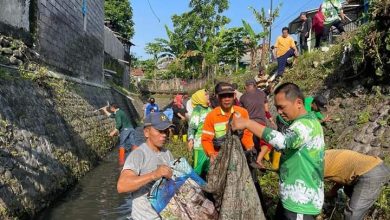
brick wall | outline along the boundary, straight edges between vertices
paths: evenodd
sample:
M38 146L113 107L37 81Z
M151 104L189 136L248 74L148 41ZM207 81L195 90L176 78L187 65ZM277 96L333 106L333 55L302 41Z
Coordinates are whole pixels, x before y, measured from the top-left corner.
M38 16L38 49L42 59L46 64L63 73L71 76L80 78L99 83L103 81L103 65L104 43L104 0L86 0L87 4L87 21L86 30L84 30L84 19L82 11L82 4L83 0L38 0Z

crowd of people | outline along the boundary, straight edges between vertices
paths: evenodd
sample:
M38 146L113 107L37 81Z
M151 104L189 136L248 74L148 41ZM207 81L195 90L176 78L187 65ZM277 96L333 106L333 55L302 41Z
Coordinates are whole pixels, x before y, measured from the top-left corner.
M240 137L243 150L247 152L255 152L257 156L256 165L248 164L251 169L262 169L266 167L263 159L269 159L269 151L282 152L279 169L280 201L277 208L275 219L313 219L321 212L325 197L335 197L340 187L344 187L344 191L350 198L344 212L345 219L362 219L379 195L382 186L388 182L390 177L390 170L381 159L348 150L326 150L322 125L332 119L325 114L327 101L323 96L304 96L297 85L290 83L285 83L277 87L273 92L277 115L271 115L266 92L258 88L259 82L253 79L245 81L245 90L239 99L237 99L237 88L230 83L220 82L216 85L213 92L219 104L212 106L209 91L202 89L197 91L190 97L181 94L174 97L172 103L166 108L159 110L154 98L150 98L150 112L145 112L144 129L145 143L133 148L126 160L118 181L118 192L133 192L132 219L159 219L148 202L147 195L155 181L160 178L171 178L172 171L168 163L174 159L169 150L163 146L172 135L187 135L188 150L193 152L193 169L201 178L206 178L210 164L214 163L219 151L223 144L229 122L232 129L241 131ZM125 116L117 106L113 105L111 111L116 119L117 126L111 135L120 131L121 144L125 143L122 137L127 135ZM324 193L324 180L335 183L330 192ZM189 102L191 106L191 114L186 110ZM166 114L167 109L172 109L172 114Z
M388 184L390 177L390 170L380 158L363 154L345 149L326 149L322 125L332 120L326 113L327 100L323 95L305 96L295 83L284 83L274 88L269 85L273 82L261 66L256 77L245 82L245 91L241 92L237 85L226 82L217 83L213 91L201 89L191 95L185 94L173 95L171 103L162 109L157 105L154 98L150 98L144 109L144 131L145 142L137 147L131 140L131 131L124 113L116 105L112 105L109 112L105 110L106 114L116 119L116 129L109 134L112 136L120 134L120 145L128 145L131 152L125 162L117 184L118 192L123 193L132 192L132 219L160 219L148 201L147 196L156 180L163 178L172 179L173 172L169 165L173 158L171 152L163 146L169 138L178 139L186 142L188 150L192 152L193 160L193 170L207 181L207 174L211 164L215 163L229 128L238 131L243 151L256 155L255 161L248 160L248 167L252 169L269 170L266 160L271 160L271 155L281 155L280 164L273 169L279 173L279 200L274 219L314 219L322 212L325 198L334 198L342 190L349 198L344 210L344 219L362 220L378 197L384 184ZM300 51L307 51L307 40L311 31L315 32L317 48L322 37L327 35L332 25L341 33L345 32L340 22L345 18L339 0L325 0L312 20L303 12L300 17L302 22L299 40L299 51L287 27L282 29L282 35L277 38L274 48L274 55L277 59L278 65L276 77L282 77L289 57L298 57ZM273 96L276 114L271 114L268 97ZM333 182L333 187L326 193L324 181ZM259 190L259 198L263 198ZM254 183L259 180L254 178Z
M311 41L311 33L313 32L315 36L315 44L314 48L319 48L322 42L332 42L330 32L337 30L342 36L345 32L343 22L349 18L343 12L342 4L340 0L324 0L313 17L314 18L308 17L306 12L302 12L300 15L300 26L297 30L299 43L299 47L297 47L297 42L289 35L291 30L287 27L282 27L282 35L277 38L274 46L271 47L273 57L277 59L278 67L276 77L282 77L288 60L289 58L293 57L295 62L297 57L307 51L309 47L308 41Z

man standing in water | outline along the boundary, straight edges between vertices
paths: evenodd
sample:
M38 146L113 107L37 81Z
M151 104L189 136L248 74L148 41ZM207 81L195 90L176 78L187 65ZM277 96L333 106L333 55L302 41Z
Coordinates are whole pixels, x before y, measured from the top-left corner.
M313 113L308 113L304 107L304 96L297 85L290 83L284 83L275 90L275 105L279 114L287 121L291 121L292 123L285 133L278 132L256 122L242 117L234 117L232 127L235 130L247 129L273 146L274 148L283 152L280 164L280 179L279 183L281 199L277 207L275 219L312 219L321 212L324 199L324 186L323 182L324 176L324 136L322 126Z
M112 130L109 134L110 137L114 137L118 135L119 135L119 164L122 165L124 161L125 153L125 149L132 150L136 148L134 138L134 131L135 131L129 119L126 115L124 111L120 109L118 105L114 103L109 106L109 110L108 112L106 108L102 108L102 109L107 116L115 119L115 129Z
M170 151L163 147L169 133L169 129L172 125L166 115L160 112L153 112L149 114L145 120L144 129L144 134L146 138L146 143L144 143L127 157L122 171L118 180L117 187L118 193L132 193L132 208L131 217L135 220L161 219L155 211L148 200L147 195L150 191L155 181L163 177L168 178L172 178L172 171L168 163L174 159Z

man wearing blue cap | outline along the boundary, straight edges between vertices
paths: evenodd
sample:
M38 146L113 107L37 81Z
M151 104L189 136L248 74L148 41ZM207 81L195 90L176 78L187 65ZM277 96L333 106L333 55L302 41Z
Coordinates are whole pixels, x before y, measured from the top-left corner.
M169 128L173 126L166 115L160 112L152 112L146 117L144 127L144 134L147 141L131 153L127 158L117 184L117 189L119 193L132 193L132 211L131 216L133 220L144 219L160 219L159 215L155 212L147 198L147 195L150 191L155 181L163 177L168 178L172 178L172 171L168 163L174 159L170 151L163 147L168 136Z

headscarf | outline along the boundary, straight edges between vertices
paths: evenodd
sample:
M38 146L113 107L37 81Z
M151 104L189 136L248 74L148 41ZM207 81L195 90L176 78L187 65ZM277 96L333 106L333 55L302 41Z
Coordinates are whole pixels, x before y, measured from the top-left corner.
M182 109L180 108L183 108L183 101L182 97L184 96L180 95L176 95L174 99L174 106L175 104L178 108Z
M208 106L208 101L206 97L206 90L204 89L200 90L199 90L192 95L191 98L192 106L195 107L196 105L200 105L207 108Z

